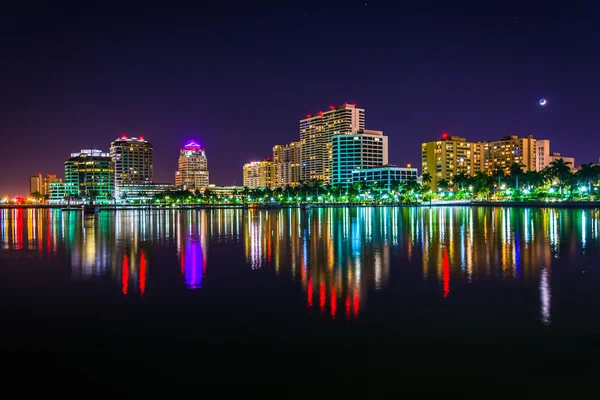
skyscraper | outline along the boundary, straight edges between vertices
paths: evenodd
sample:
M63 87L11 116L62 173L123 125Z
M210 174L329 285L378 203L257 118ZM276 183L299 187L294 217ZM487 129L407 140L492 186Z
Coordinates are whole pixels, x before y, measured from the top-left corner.
M209 186L209 173L207 163L207 158L205 153L205 149L195 142L191 142L183 147L180 151L180 155L178 161L178 169L175 178L177 188L184 190L202 190Z
M378 167L388 164L388 137L383 135L383 132L379 131L362 129L354 134L335 135L332 139L332 184L338 186L342 186L346 187L352 184L353 178L353 172L363 169Z
M115 174L115 182L117 193L122 185L141 185L153 183L153 146L142 137L133 137L123 136L112 142L110 148L110 156L114 164Z
M357 108L354 104L346 104L338 107L331 106L329 111L321 111L316 115L307 115L306 118L299 121L300 129L300 139L302 147L302 180L307 181L313 179L320 179L327 183L331 183L332 171L332 153L331 146L333 136L343 134L353 134L365 127L365 110Z
M297 186L301 180L301 142L298 141L282 145L275 145L273 149L273 168L272 185L275 187L292 186Z
M244 187L256 189L257 188L270 188L275 186L272 181L273 173L273 162L269 159L261 161L254 161L243 165L243 183Z

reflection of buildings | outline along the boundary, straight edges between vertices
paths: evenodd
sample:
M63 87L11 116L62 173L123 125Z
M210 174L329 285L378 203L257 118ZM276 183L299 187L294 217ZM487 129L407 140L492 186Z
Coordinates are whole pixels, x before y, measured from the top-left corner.
M179 232L177 241L181 272L184 279L185 286L189 289L194 289L201 288L204 275L206 272L206 262L208 243L207 212L203 209L199 214L193 213L187 215L188 221L179 225Z
M553 291L553 264L559 260L575 265L588 253L597 254L600 224L600 210L461 207L423 209L421 208L346 208L314 209L308 212L295 209L267 210L216 209L208 211L178 210L148 211L121 211L117 213L102 213L92 218L82 218L81 213L69 213L58 210L0 209L0 248L7 254L13 252L41 260L68 256L73 280L110 280L125 295L131 297L155 293L170 279L177 285L193 289L206 286L208 245L212 243L241 244L250 267L272 271L280 279L291 279L298 282L307 305L330 317L354 318L365 308L367 298L376 298L379 291L402 280L414 287L424 285L436 290L440 301L461 294L461 286L480 281L501 281L515 289L535 290L539 308L539 319L546 325L552 321L553 302L559 293ZM389 279L393 267L394 279Z
M318 209L308 215L297 209L271 213L253 210L247 211L244 232L244 241L247 259L252 268L273 268L276 273L300 280L306 292L308 307L319 307L321 313L327 313L334 317L345 314L346 317L357 316L364 303L369 288L382 289L387 281L389 275L390 245L381 239L381 219L374 217L380 213L374 208L362 209L343 209Z

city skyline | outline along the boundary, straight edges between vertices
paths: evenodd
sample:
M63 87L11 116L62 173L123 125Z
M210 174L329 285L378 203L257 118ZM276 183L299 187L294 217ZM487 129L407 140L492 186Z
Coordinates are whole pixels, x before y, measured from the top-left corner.
M0 160L13 171L0 176L0 194L12 196L27 194L27 178L35 174L60 174L65 154L92 146L107 152L110 141L123 134L147 136L157 148L154 173L156 182L171 182L178 148L195 136L211 155L211 182L220 185L241 183L240 166L253 159L263 160L274 144L297 141L297 121L305 115L327 110L328 104L357 103L368 112L368 128L382 130L390 139L390 162L419 166L421 142L436 140L442 132L479 141L514 134L552 140L553 148L576 159L578 164L598 161L599 144L594 136L597 54L592 51L595 40L591 8L584 6L565 10L551 4L540 11L528 5L504 3L492 11L486 4L463 10L442 7L435 11L417 5L412 8L348 1L342 9L329 4L262 6L240 12L217 5L175 10L163 21L156 10L125 5L117 9L109 5L76 6L49 20L44 5L33 12L17 5L7 10L4 28L12 40L5 55L11 61L0 66L0 71L9 78L5 89L6 111L2 132L14 138L0 148ZM309 52L322 62L299 62L295 55ZM27 164L21 159L23 140L31 143ZM261 16L276 13L279 17L261 20ZM339 18L326 18L334 9ZM368 25L372 30L348 29ZM537 102L543 97L548 101L543 107Z

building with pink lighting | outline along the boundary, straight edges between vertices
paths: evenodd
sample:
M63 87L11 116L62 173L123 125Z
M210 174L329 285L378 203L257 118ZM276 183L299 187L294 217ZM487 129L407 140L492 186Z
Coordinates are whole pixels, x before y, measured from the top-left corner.
M207 163L207 159L204 148L195 142L191 142L183 147L180 151L180 155L178 161L178 169L175 176L175 187L182 190L202 190L209 186L209 173Z

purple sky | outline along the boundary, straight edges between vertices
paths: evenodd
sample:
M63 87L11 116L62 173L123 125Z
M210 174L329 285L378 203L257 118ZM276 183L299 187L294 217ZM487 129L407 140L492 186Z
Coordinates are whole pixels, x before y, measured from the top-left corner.
M179 148L193 138L206 148L212 182L216 184L242 184L242 163L270 156L273 145L299 139L298 119L347 101L366 109L366 127L383 131L389 137L390 163L420 165L420 142L437 139L442 131L472 140L494 140L510 133L551 140L551 150L576 158L576 164L599 160L600 138L596 131L599 108L596 96L600 87L599 11L592 1L559 9L550 2L538 8L505 2L494 6L484 4L476 8L447 7L431 1L409 8L378 1L294 2L290 5L238 6L225 2L211 8L170 1L167 8L82 2L36 9L11 1L0 17L0 33L2 38L1 97L0 195L28 194L28 177L39 172L63 174L63 164L70 153L92 146L108 152L109 142L122 134L142 135L155 145L155 181L173 183ZM549 100L543 109L537 102L541 96Z

